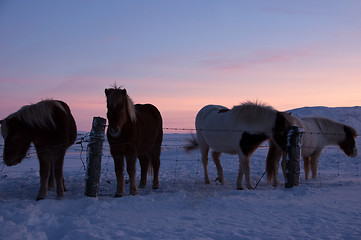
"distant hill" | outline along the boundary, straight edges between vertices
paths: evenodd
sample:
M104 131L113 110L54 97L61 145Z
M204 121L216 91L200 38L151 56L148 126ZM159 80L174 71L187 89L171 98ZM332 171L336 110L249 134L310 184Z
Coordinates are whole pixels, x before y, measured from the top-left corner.
M336 121L340 122L353 127L357 130L360 135L361 133L361 106L349 107L325 107L320 106L316 107L304 107L286 111L297 117L320 116L332 119Z

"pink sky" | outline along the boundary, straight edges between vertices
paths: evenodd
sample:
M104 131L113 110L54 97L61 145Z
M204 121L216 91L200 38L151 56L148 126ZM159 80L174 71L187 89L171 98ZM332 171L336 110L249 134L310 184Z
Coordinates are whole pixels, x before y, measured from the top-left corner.
M134 103L152 103L160 109L164 119L164 128L193 128L195 115L202 106L209 104L217 104L231 107L247 100L260 100L280 110L309 106L361 106L361 16L359 12L361 5L360 1L311 1L292 3L281 1L260 1L253 3L238 1L221 2L217 1L184 1L180 3L139 1L128 3L120 1L108 1L104 3L89 1L65 1L54 3L38 0L29 3L7 2L0 7L0 118L4 118L24 105L37 102L46 98L60 99L68 103L77 122L79 130L90 131L93 116L106 116L104 89L115 83L126 88Z

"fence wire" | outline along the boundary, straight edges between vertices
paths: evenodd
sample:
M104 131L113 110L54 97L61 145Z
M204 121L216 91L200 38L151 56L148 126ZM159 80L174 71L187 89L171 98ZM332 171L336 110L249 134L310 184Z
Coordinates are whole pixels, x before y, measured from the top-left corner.
M195 133L195 129L187 128L165 128L165 130L179 132L165 134L162 145L160 177L161 191L172 192L182 189L189 191L207 188L204 183L203 168L199 149L187 154L184 150L191 133ZM356 185L361 185L360 172L361 157L349 158L336 146L329 146L324 149L319 160L317 179L305 181L302 159L301 164L300 184L313 187ZM35 149L32 144L23 162L16 166L6 167L2 159L2 151L4 144L0 142L1 159L0 164L0 198L12 197L21 199L35 196L39 186L39 168ZM65 158L63 170L67 188L76 197L83 196L85 189L84 181L86 172L87 146L89 141L89 133L83 133L78 135L76 143L68 149ZM106 197L114 195L116 187L113 159L111 155L107 141L103 145L100 188L100 196ZM258 189L268 189L272 188L267 182L264 176L265 172L265 160L268 150L267 142L260 146L251 157L251 174L253 185L259 185ZM222 153L221 158L226 184L222 187L228 189L234 189L238 172L238 157ZM209 176L213 181L212 185L221 185L217 181L217 171L212 159L210 150L208 166ZM152 176L148 176L148 190L143 190L143 194L149 194ZM284 183L281 169L279 169L280 188ZM137 181L139 181L140 171L139 163L137 161ZM357 137L357 148L361 150L361 140ZM325 134L323 133L308 133L312 134Z

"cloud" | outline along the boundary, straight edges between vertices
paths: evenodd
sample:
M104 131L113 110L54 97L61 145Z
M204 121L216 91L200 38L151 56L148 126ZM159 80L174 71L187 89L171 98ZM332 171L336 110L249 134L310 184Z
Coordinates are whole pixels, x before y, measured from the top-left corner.
M222 54L208 55L207 59L199 61L199 63L201 66L215 70L230 71L238 70L243 70L251 67L256 65L269 64L280 63L292 61L301 58L310 56L315 51L316 47L314 46L309 46L307 47L302 47L293 49L289 49L269 50L268 49L256 51L245 56L244 57L236 56L232 53L227 54L227 53Z

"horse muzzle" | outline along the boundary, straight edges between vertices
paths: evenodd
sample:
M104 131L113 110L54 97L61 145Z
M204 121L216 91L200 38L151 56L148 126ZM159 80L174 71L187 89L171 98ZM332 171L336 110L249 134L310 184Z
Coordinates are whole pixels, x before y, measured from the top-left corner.
M8 166L12 166L16 165L21 162L22 158L18 156L12 157L8 157L5 153L3 157L4 163Z
M120 135L120 131L121 131L120 127L111 127L113 128L108 128L108 134L112 137L118 137Z
M358 149L355 147L354 146L353 150L349 156L349 157L354 158L356 158L358 155Z

